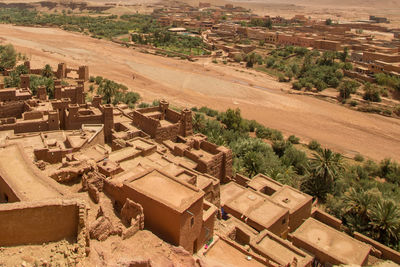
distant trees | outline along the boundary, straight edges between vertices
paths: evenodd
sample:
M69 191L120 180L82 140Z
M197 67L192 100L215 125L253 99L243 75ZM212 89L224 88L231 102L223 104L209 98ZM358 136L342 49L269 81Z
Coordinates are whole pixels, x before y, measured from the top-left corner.
M339 96L343 99L347 99L351 98L351 94L352 94L356 93L357 89L360 85L358 82L351 80L345 80L339 87Z
M329 18L325 20L325 24L328 25L332 25L333 23L332 19L330 18Z
M5 69L10 69L15 67L17 59L17 54L14 48L11 44L6 44L8 45L0 45L0 71L2 71Z
M101 75L90 79L99 85L97 89L97 94L103 96L103 101L108 104L112 104L116 105L120 102L127 104L129 107L133 108L135 104L139 101L140 97L139 93L133 92L127 92L128 88L124 85L120 84L108 79L104 79ZM89 87L94 89L93 84Z
M367 82L364 86L364 93L363 97L365 101L366 100L374 102L381 102L381 96L379 88L376 87L378 86L368 83Z

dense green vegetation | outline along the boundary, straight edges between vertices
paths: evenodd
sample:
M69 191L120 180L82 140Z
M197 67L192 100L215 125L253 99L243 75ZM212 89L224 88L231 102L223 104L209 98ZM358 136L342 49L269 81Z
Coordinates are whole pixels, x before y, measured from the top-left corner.
M75 15L71 15L63 13L44 13L33 10L7 9L0 9L0 23L9 23L19 25L31 25L54 26L70 31L82 32L96 38L104 38L109 39L134 32L132 36L133 41L140 44L150 44L169 51L182 53L186 54L201 55L210 53L205 48L205 46L200 38L176 34L168 32L167 29L160 26L155 19L148 15L139 14L118 16L114 15L103 16Z
M92 94L94 91L94 84L98 85L96 93L103 96L103 102L109 104L111 103L115 105L119 103L126 103L129 107L134 108L135 104L139 101L140 97L139 93L133 92L128 92L128 88L125 85L117 83L111 80L104 78L100 76L92 76L89 78L89 82L94 83L89 86L89 90Z
M343 79L343 69L352 69L351 63L345 62L347 56L347 52L331 52L329 51L321 53L315 50L310 51L305 48L297 47L288 46L272 50L266 60L266 68L280 71L279 80L288 82L294 79L298 80L293 83L293 88L297 90L304 88L310 90L316 88L319 92L329 87L338 88Z
M10 44L3 46L4 45L0 45L0 71L1 71L15 67L17 58L17 54L14 48L11 44Z
M300 145L297 137L291 136L285 141L281 132L267 128L254 121L250 121L242 118L239 109L234 110L229 109L225 112L218 112L203 106L202 108L194 108L193 125L195 132L206 134L211 142L231 148L234 154L234 171L251 177L258 173L263 173L283 183L290 185L318 198L319 202L330 213L343 220L344 225L348 227L349 234L355 231L360 232L399 251L400 225L400 166L388 158L379 163L369 160L365 161L362 156L356 155L357 161L346 159L340 154L324 148L315 140L311 141L308 146ZM255 133L256 137L250 137L251 132ZM309 158L305 152L312 153ZM266 143L264 139L270 140Z
M132 41L139 44L150 44L156 47L164 49L168 51L176 52L185 54L190 55L199 55L210 54L210 52L206 50L206 47L201 38L184 35L175 34L170 32L165 29L160 29L152 29L147 32L141 32L132 34Z
M97 37L109 38L124 34L128 34L130 30L136 29L152 20L147 16L138 14L127 19L118 19L117 15L101 16L83 16L69 15L57 13L44 13L33 10L19 9L6 9L0 9L0 23L4 23L20 25L28 25L57 26L70 31L87 32Z

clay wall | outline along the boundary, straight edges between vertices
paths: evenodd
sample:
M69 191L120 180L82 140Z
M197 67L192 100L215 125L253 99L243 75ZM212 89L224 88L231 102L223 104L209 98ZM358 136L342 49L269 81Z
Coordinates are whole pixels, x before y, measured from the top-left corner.
M242 175L238 173L235 173L237 174L233 177L233 181L238 184L242 186L247 187L248 181L249 183L251 179Z
M173 110L169 109L167 109L166 112L166 120L171 121L169 122L175 123L179 122L181 118L181 114Z
M383 62L379 61L381 62L371 63L369 66L369 70L375 73L386 72L395 72L400 73L400 65L395 65L388 63Z
M207 203L206 200L203 204L203 214L205 213L209 213L206 218L203 218L203 223L199 241L200 243L198 247L199 249L204 244L210 240L214 235L214 225L216 217L217 209L214 208L216 207L212 207L210 203Z
M193 253L197 252L198 248L199 250L204 243L201 234L203 226L203 197L193 204L187 209L189 211L181 214L180 232L180 236L179 245L183 247L190 252ZM212 228L214 227L212 224Z
M375 82L375 78L369 76L353 71L343 70L344 75L348 77L353 77L351 78L359 79L364 81L371 82L371 83Z
M315 48L318 49L324 50L337 51L341 50L341 43L337 41L323 40L315 40Z
M19 133L33 132L48 131L48 122L47 120L44 120L40 121L20 121L15 124L14 131L16 134Z
M110 105L106 104L104 105L100 105L99 108L102 113L102 122L104 125L103 132L104 130L104 135L106 142L112 142L112 131L114 128L114 122L113 107Z
M55 99L60 100L64 98L68 98L72 101L69 102L72 104L84 104L85 100L84 99L83 87L79 85L78 86L69 88L60 88L58 85L55 89L55 96L54 94Z
M364 53L363 51L363 61L369 62L373 61L378 60L390 63L399 62L400 62L400 55L398 54L392 55L394 54L386 54L369 52L365 51Z
M134 111L132 114L132 120L133 125L144 131L145 133L149 134L153 139L156 134L156 131L157 129L160 125L159 121L149 118L148 118L139 111Z
M79 215L79 208L77 204L71 201L54 200L46 202L22 202L5 205L0 205L0 229L2 229L2 233L0 236L0 246L10 246L30 244L41 244L47 242L58 241L62 239L76 239L78 231Z
M44 148L42 149L36 149L34 150L34 154L37 160L42 160L49 163L54 164L62 162L62 160L66 155L70 153L70 150L68 149L60 149L54 150L56 149L49 150L48 148Z
M335 229L341 231L342 221L333 216L329 215L329 214L318 209L316 209L312 211L311 217Z
M33 74L37 75L41 75L42 71L42 69L30 69L30 73Z
M157 142L161 142L167 140L174 140L179 133L180 125L181 124L177 123L166 127L160 127L156 129L156 132L154 138Z
M259 29L255 29L247 28L247 34L248 38L258 40L265 40L265 32Z
M22 116L22 114L25 110L25 106L24 102L20 101L18 102L14 102L0 103L0 118L5 118L10 117L21 118Z
M38 111L29 111L24 113L23 114L23 120L31 120L42 119L43 117L43 116L42 112Z
M303 222L311 216L312 206L312 199L310 198L307 203L304 203L304 205L300 207L300 208L289 215L289 224L290 232L292 232L296 230Z
M68 130L74 130L79 129L81 128L83 124L103 124L103 116L102 114L98 114L82 115L78 114L77 109L76 112L70 108L70 110L67 117L66 115L65 125L65 129Z
M152 112L159 111L159 107L157 106L153 107L150 107L137 109L136 111L142 114Z
M354 232L354 238L370 245L381 253L378 254L382 254L379 257L385 260L390 260L398 264L400 264L400 252L394 250L376 241L357 232Z
M180 245L180 234L181 220L183 220L182 215L177 212L166 205L157 201L126 185L123 185L122 189L129 198L133 201L140 204L143 207L145 220L145 228L151 230L155 234L164 240L169 242L174 245ZM191 247L183 247L189 251L191 251Z
M17 195L12 189L12 186L10 185L0 176L0 203L6 203L19 202L20 200L20 199Z
M4 89L0 90L0 101L11 101L16 100L16 89L6 88L8 89Z
M228 148L221 146L219 148L218 146L218 151L222 152L223 155L221 168L220 177L218 177L222 183L227 183L233 175L233 155L232 151Z

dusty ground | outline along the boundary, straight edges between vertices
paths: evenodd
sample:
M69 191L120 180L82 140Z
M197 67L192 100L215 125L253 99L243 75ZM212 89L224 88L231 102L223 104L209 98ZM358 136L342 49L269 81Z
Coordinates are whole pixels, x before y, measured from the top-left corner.
M67 62L71 67L86 63L90 68L91 75L100 75L125 84L131 89L140 93L146 101L150 101L156 98L165 98L179 106L204 105L220 110L224 110L229 107L239 107L246 118L255 119L269 127L281 130L286 134L295 134L305 141L316 139L321 143L338 151L350 155L360 153L375 159L390 157L400 161L400 120L353 111L334 104L307 96L290 95L281 91L287 85L279 83L265 74L237 69L220 64L216 65L207 61L193 63L185 61L144 54L104 40L93 39L89 37L56 29L19 27L0 25L0 35L4 43L13 43L17 49L31 58L33 67L40 67L49 62L55 68L58 62Z

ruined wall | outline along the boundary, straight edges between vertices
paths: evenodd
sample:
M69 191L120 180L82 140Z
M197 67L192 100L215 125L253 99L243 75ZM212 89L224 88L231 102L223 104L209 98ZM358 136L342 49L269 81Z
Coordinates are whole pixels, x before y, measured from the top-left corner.
M356 72L355 71L343 70L343 72L345 76L350 77L361 80L373 83L374 81L375 83L375 78L368 76L367 75Z
M22 116L22 114L25 110L25 103L22 101L18 101L20 102L12 102L0 103L0 118L5 118L10 117L21 118Z
M49 163L54 164L62 162L62 160L66 155L70 153L70 150L68 149L63 149L53 150L55 149L50 150L47 148L43 148L41 149L36 149L34 150L34 154L37 160L42 160Z
M54 200L46 202L26 202L14 203L0 206L0 229L2 229L2 233L0 236L0 246L9 246L29 244L41 244L47 242L58 241L65 238L70 239L76 239L78 233L79 213L79 207L75 202L63 200Z
M132 120L133 125L142 130L153 138L155 137L156 131L157 129L160 125L159 121L152 119L148 118L144 115L137 111L134 111L132 114Z
M107 180L104 182L104 188L103 190L107 195L113 199L115 208L120 211L128 198L139 204L143 207L145 221L144 223L145 228L150 230L162 239L174 245L179 245L180 223L180 214L169 207L168 206L154 200L126 185L120 187Z
M181 114L173 110L169 109L168 110L167 108L165 116L166 115L165 119L173 123L175 123L179 122L181 118Z
M100 115L80 115L76 113L71 112L71 108L70 111L66 117L65 124L65 130L74 130L81 129L82 125L85 124L103 124L103 117L100 113Z
M179 133L180 124L178 123L165 127L161 127L157 128L154 138L156 141L157 142L161 142L167 140L174 140Z

